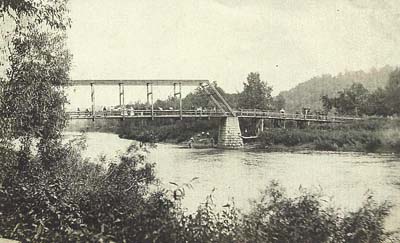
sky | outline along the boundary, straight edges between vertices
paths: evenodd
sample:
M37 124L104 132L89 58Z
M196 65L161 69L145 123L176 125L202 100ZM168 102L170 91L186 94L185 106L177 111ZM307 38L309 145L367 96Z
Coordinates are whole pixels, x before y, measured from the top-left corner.
M72 27L68 32L68 45L73 55L72 79L206 79L217 82L227 92L237 92L242 90L244 82L249 72L259 72L263 80L273 87L275 95L315 76L327 73L334 74L348 70L369 70L372 66L379 67L387 65L397 66L400 62L400 4L395 0L305 0L301 1L277 0L161 0L70 0L70 15L72 19ZM112 104L118 102L118 87L98 87L96 91L96 100L105 104ZM127 89L126 103L145 98L145 88ZM78 88L70 93L77 101L86 103L90 102L88 89ZM155 90L156 97L163 98L172 94L172 89L164 90Z

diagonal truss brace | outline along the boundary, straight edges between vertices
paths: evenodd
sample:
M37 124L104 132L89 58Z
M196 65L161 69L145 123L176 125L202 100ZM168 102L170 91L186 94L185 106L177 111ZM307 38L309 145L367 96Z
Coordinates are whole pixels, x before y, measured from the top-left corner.
M212 100L218 107L221 110L225 113L226 111L223 107L215 98L207 89L207 85L203 86L202 84L201 87Z
M231 115L235 117L236 115L234 111L226 101L223 97L213 85L214 84L209 83L205 85L202 85L202 87L205 91L212 99L218 106L219 108L225 112L226 112L224 108L222 106L215 98L211 93L211 92L207 90L207 87L210 87L212 90L214 94L216 94L219 99L228 110L231 114Z

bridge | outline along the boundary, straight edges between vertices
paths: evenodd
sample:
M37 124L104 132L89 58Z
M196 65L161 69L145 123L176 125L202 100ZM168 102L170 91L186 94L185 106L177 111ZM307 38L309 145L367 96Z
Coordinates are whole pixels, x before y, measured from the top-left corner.
M256 110L233 110L214 85L207 80L167 80L71 80L71 86L91 86L91 110L83 111L71 111L66 113L70 119L89 119L93 120L98 119L155 119L164 118L181 119L190 118L221 119L218 142L220 147L233 148L242 146L243 144L239 123L239 118L253 118L258 120L257 125L257 130L262 132L264 125L264 120L267 119L277 121L282 121L284 125L286 121L294 121L300 123L308 123L312 122L325 123L339 123L354 120L358 118L328 116L305 114L291 114L276 112ZM215 104L215 109L211 110L202 109L190 110L184 110L182 104L182 86L195 86L200 87ZM95 108L95 86L115 86L119 85L119 105L118 109L98 111ZM177 109L155 109L153 98L153 86L169 86L173 87L173 93L179 104ZM147 108L143 110L136 110L125 105L125 86L146 86L147 100Z
M137 110L127 108L129 109L122 109L102 111L95 111L94 113L91 111L73 111L67 112L70 119L89 119L93 120L98 119L136 119L147 118L151 119L158 118L174 118L178 119L182 118L205 118L209 119L214 118L222 118L231 116L231 114L226 112L214 110L160 110ZM254 110L234 110L235 117L242 118L252 118L276 120L280 120L306 122L331 123L341 123L346 121L359 119L360 118L318 115L310 114L312 115L307 115L291 113L284 113L268 111Z

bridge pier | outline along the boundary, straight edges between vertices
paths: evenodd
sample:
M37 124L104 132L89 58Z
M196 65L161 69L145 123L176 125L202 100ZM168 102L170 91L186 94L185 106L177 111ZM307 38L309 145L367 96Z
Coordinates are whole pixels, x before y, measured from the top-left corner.
M229 148L234 149L239 148L243 146L243 139L239 136L241 136L241 134L238 117L227 117L221 119L219 128L218 141L217 147L222 148Z

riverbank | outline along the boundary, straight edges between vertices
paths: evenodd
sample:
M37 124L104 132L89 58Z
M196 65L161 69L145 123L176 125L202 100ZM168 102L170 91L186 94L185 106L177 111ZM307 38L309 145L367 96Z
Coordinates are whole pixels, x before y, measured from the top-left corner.
M289 124L284 128L265 128L264 132L259 135L258 138L244 141L246 149L254 149L275 152L321 151L354 152L381 153L400 153L400 121L397 119L369 119L352 123L340 124L312 124L306 128L301 129ZM218 136L218 120L194 120L171 120L139 121L135 120L115 121L111 120L85 121L78 124L70 124L69 131L104 132L118 134L120 138L135 140L143 142L160 142L186 145L190 138L203 133L209 133L209 137L217 142ZM242 130L249 129L242 126Z
M332 127L325 125L314 126L304 129L293 128L285 129L281 128L265 130L258 138L256 142L260 148L277 151L300 150L309 150L351 152L386 153L400 153L400 125L398 120L381 120L369 120L348 124L343 124Z

